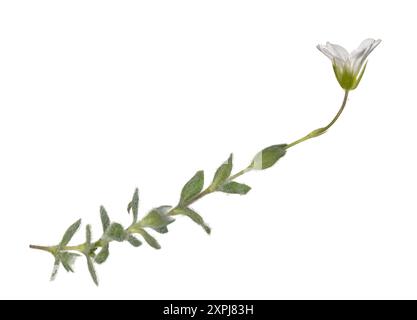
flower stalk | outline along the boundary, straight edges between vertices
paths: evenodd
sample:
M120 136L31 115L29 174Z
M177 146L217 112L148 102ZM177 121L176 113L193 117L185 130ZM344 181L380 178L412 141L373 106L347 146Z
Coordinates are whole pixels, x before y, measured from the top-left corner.
M314 130L305 136L291 143L286 146L286 150L300 143L315 137L317 137L325 133L338 119L342 113L346 105L348 99L349 91L350 90L345 90L345 92L342 104L339 110L335 116L329 124L324 127Z

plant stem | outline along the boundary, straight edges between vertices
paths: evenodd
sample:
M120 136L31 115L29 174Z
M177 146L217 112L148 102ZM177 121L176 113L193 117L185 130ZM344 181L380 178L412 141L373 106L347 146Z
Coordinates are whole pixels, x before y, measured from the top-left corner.
M311 132L307 135L285 146L285 148L288 149L302 142L318 136L323 134L335 123L342 113L346 105L348 97L349 92L350 91L346 90L342 104L338 112L329 124L324 127L315 130ZM212 190L209 186L201 192L187 202L187 207L207 195L212 193L217 190ZM85 253L86 244L85 243L74 246L66 246L61 250L66 251L78 251L82 253ZM249 166L233 175L232 175L225 181L229 182L239 177L253 169L253 165L251 163ZM44 246L30 245L29 248L36 249L46 251L54 254L58 246ZM92 252L98 248L103 246L102 240L98 240L92 244ZM137 231L131 226L127 228L124 230L129 233L134 233ZM166 214L170 215L174 215L175 209L179 206L175 206Z
M302 142L321 135L323 134L335 123L342 113L346 105L348 97L349 91L350 90L346 90L342 104L337 114L327 126L314 130L307 135L287 145L285 148L288 149Z
M72 246L66 246L62 248L62 251L77 251L83 253L86 247L86 243L83 243L78 245ZM30 245L29 247L32 249L36 249L46 251L54 254L57 248L57 246L46 246ZM93 249L94 250L102 246L102 244L101 240L97 240L99 241L94 242L92 247Z
M240 176L252 170L252 165L250 165L244 169L233 175L228 178L228 181L231 181Z
M41 250L49 252L53 253L52 252L52 247L44 246L33 245L29 245L30 248L33 249Z
M349 90L345 90L345 92L342 104L334 118L330 122L329 124L324 127L314 130L307 135L287 145L285 148L288 149L302 142L318 136L324 134L338 119L342 113L346 105L348 98ZM233 175L229 177L227 181L231 181L235 179L252 170L253 168L252 164ZM193 203L205 196L215 191L208 188L189 201L188 205ZM171 210L172 212L175 208Z
M205 196L213 192L215 191L213 191L208 188L207 188L193 198L188 201L187 206L195 202Z

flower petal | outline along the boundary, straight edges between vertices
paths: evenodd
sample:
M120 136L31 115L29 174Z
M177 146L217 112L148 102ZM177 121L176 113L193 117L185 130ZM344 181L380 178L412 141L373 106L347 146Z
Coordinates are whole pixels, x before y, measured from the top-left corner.
M334 59L334 55L330 52L326 46L322 45L318 44L320 45L317 45L317 49L323 53L325 55L331 60L332 60Z
M333 55L333 56L345 61L349 58L349 54L347 50L341 46L336 44L333 44L327 41L326 46L330 51Z
M320 51L330 59L335 66L336 64L339 68L343 68L347 60L343 59L340 55L330 44L330 47L328 42L326 45L317 45L318 50ZM342 47L338 46L339 47L343 49L344 50Z
M380 39L376 40L372 39L367 39L363 41L362 42L358 48L351 53L351 57L350 57L352 65L352 70L356 76L357 75L358 75L366 59L373 50L378 46L381 41Z
M350 54L351 57L354 57L361 54L365 51L370 47L371 47L375 40L371 38L370 38L363 40L360 44L357 49L353 50Z

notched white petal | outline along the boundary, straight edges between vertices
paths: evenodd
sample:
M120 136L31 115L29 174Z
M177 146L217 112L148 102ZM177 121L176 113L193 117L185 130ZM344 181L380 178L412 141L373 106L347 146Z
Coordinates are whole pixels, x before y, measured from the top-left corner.
M333 44L329 42L327 42L326 47L332 52L335 57L337 57L342 60L346 60L349 58L349 54L347 50L341 46L336 44Z
M367 49L373 44L375 40L371 38L369 38L364 40L363 40L360 44L357 49L356 49L351 52L351 56L353 56L355 52L359 52L363 51Z
M325 55L331 60L333 64L341 68L343 68L348 60L348 54L346 50L340 46L331 44L328 41L326 45L317 45L317 49L323 53Z
M356 53L356 56L351 57L353 65L352 68L355 75L358 75L362 68L367 58L372 51L381 43L380 39L376 40L372 39L365 39L361 44L357 50L361 47L361 51Z
M370 50L368 54L374 50L382 41L381 39L378 39L374 41L370 48Z
M333 60L334 57L328 49L327 47L319 44L318 46L317 44L317 49L323 53L325 55L331 60Z
M353 58L358 58L362 56L366 56L365 58L378 46L381 41L380 39L376 40L372 39L368 38L370 39L365 39L359 46L358 48L353 51L352 52L350 56Z

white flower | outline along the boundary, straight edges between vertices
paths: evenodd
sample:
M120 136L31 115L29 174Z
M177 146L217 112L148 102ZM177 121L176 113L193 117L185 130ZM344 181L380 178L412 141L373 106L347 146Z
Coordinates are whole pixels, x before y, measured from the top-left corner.
M342 88L346 90L352 90L357 87L362 77L366 67L366 59L371 52L378 46L381 40L367 39L360 44L358 48L350 53L344 48L338 45L327 42L326 45L319 45L316 47L332 61L334 71L337 79Z

